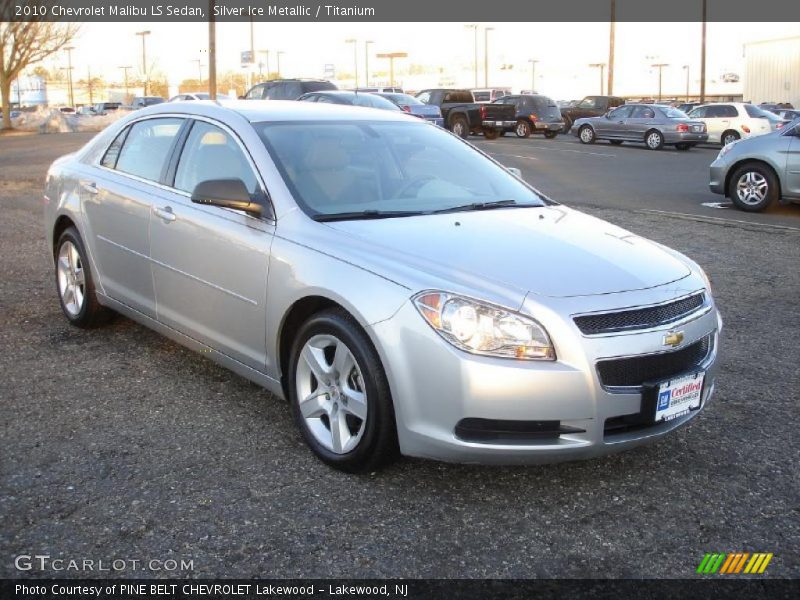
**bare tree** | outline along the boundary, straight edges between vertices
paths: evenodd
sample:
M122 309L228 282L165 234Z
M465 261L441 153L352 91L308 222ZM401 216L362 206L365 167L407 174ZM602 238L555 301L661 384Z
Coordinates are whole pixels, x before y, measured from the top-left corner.
M2 129L11 129L10 109L12 81L20 75L23 69L44 59L65 47L75 36L80 26L76 23L62 23L31 20L23 22L0 22L0 93L2 97ZM0 0L0 13L4 15L10 11L10 0Z

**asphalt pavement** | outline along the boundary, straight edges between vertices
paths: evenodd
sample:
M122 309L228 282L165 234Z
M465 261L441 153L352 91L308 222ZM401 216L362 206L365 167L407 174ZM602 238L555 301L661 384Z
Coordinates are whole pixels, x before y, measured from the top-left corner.
M692 423L657 444L599 460L534 467L484 467L405 459L379 472L354 477L330 469L312 457L295 430L286 404L236 375L122 317L99 330L85 331L69 326L60 312L41 222L41 189L48 162L88 140L83 134L0 137L0 438L0 576L20 576L13 563L18 555L43 554L66 559L192 561L191 569L118 571L123 576L266 577L692 577L705 552L774 552L766 577L800 577L800 445L797 424L800 311L800 206L759 216L700 206L718 199L706 190L703 174L715 150L650 152L640 147L582 146L570 138L476 142L524 174L550 196L682 251L707 268L725 322L717 396ZM73 572L31 571L27 576L79 575Z

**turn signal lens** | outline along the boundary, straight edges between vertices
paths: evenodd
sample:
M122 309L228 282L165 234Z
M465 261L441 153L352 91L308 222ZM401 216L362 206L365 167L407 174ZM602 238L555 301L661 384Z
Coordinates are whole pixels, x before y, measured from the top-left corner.
M555 360L555 351L547 333L541 325L531 318L490 304L443 292L424 292L413 299L415 305L428 324L450 343L460 349L477 354L528 360Z
M746 133L750 133L751 130L750 129L747 125L741 125L741 129Z

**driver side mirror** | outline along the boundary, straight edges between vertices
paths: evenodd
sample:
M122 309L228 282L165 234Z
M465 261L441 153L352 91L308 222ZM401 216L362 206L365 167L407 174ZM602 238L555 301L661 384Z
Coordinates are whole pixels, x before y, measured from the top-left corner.
M262 215L263 209L261 205L253 201L244 182L239 179L218 179L203 181L197 184L191 196L191 201L195 203L240 210L257 217Z
M520 169L515 167L506 167L506 170L513 175L519 179L522 179L522 173Z

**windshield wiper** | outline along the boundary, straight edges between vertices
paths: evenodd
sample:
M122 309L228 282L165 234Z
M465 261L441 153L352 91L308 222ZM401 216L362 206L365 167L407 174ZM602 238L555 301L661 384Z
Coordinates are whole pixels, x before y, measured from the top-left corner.
M360 211L346 212L324 214L318 214L311 217L316 221L323 222L350 220L362 220L417 216L425 213L418 211L391 211L369 210Z
M498 208L502 208L512 206L539 206L537 205L520 205L513 199L511 200L501 200L486 202L478 202L432 211L435 214L452 212L473 211L490 210Z

